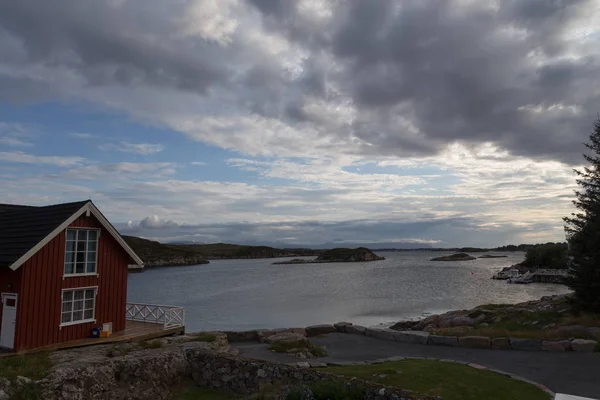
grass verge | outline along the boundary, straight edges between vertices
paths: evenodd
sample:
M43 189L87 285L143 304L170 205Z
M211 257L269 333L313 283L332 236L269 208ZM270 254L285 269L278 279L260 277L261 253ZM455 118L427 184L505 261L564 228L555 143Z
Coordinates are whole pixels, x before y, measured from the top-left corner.
M33 380L37 380L43 378L48 372L52 364L48 353L42 352L32 354L12 356L0 358L0 377L12 380L17 378L17 376L22 376L27 377Z
M269 346L269 349L274 352L281 353L294 353L304 351L308 351L317 357L322 357L327 356L327 352L324 348L316 346L312 342L308 341L297 340L295 341L279 341L275 342Z
M480 370L463 365L431 360L407 360L396 362L359 366L329 367L321 371L339 375L355 377L380 384L415 391L424 395L439 396L447 400L549 400L550 396L542 390L530 384L507 377L490 371Z

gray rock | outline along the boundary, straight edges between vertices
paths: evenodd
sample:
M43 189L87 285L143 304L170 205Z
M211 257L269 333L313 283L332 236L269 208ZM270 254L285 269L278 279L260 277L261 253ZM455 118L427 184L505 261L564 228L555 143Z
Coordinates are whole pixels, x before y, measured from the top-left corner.
M311 362L309 363L312 369L313 368L323 368L327 367L327 364L322 362Z
M310 326L306 327L306 332L308 337L312 337L329 333L336 332L336 328L332 325L329 325L326 324L322 325L318 325Z
M329 366L347 366L354 365L354 363L352 362L327 362L326 364Z
M364 335L366 331L366 328L362 326L356 325L345 326L345 331L346 333L355 334L360 334Z
M9 400L10 398L9 394L3 390L1 388L0 391L0 400Z
M587 329L587 333L592 337L594 337L600 339L600 327L590 327L588 328Z
M17 376L16 381L19 385L26 385L32 383L32 381L30 378L22 376Z
M459 343L460 347L480 348L484 348L489 349L491 346L491 342L489 337L479 336L464 336L459 338Z
M260 377L266 377L266 371L262 369L259 369L257 372L257 376Z
M458 338L454 336L446 336L430 335L428 338L427 344L440 346L444 346L457 347L459 343Z
M543 341L542 344L542 349L543 351L552 352L562 352L566 351L565 347L562 341Z
M592 340L576 339L571 341L571 346L573 351L578 352L586 353L590 353L594 352L595 349L598 343L599 342Z
M492 349L503 350L510 350L511 348L509 338L493 338L491 341L491 345Z
M393 333L394 340L398 342L406 343L419 344L426 344L430 335L429 332L419 331L402 331Z
M299 368L303 368L306 369L310 368L310 364L307 362L298 362L297 364L296 362L296 366Z
M536 351L542 351L541 344L541 340L534 339L530 339L510 338L510 342L511 348L515 350Z
M277 342L288 342L295 341L308 342L308 339L306 337L296 333L281 333L273 335L272 335L265 338L264 342L271 344Z
M400 356L395 356L391 357L388 357L386 360L391 362L402 361L406 359L406 357Z
M572 325L568 326L560 326L553 331L565 338L575 337L578 336L582 336L584 337L588 335L588 328L584 326L580 325Z
M342 333L346 333L346 331L347 327L352 325L352 323L346 322L339 322L334 324L334 328L339 332Z
M371 328L367 328L365 332L366 337L367 336L385 340L394 341L394 334L398 332L395 331L386 329Z

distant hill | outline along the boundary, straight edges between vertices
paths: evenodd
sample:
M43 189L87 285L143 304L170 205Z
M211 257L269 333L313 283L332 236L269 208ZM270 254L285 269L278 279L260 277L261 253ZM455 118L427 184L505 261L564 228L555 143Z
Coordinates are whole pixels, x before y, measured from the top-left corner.
M175 248L171 245L162 244L158 242L131 236L122 236L127 243L141 258L144 262L144 266L148 268L166 266L181 266L188 265L207 264L208 262L202 254L185 249L179 248Z
M267 258L302 256L317 256L323 251L307 249L278 249L266 246L251 246L220 243L212 244L164 244L154 241L132 236L122 236L132 248L142 259L147 267L164 266L173 266L203 264L208 263L208 259L244 259Z

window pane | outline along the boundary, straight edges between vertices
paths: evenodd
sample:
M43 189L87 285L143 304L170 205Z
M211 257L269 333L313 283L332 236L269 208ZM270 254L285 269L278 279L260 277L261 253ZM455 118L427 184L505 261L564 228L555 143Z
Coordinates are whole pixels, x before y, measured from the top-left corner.
M86 250L86 241L77 241L77 251L80 252L85 252Z
M72 263L68 263L66 264L65 265L65 274L73 274L74 272L74 264Z
M76 240L76 235L77 231L75 230L67 230L67 240L72 240L72 241Z
M75 241L67 241L66 244L66 251L74 251L75 249Z
M88 310L84 311L84 319L92 319L93 317L93 310Z
M93 309L94 307L94 301L93 299L91 300L85 300L85 309Z
M82 290L78 290L74 291L74 299L77 300L83 300L84 296L84 291Z
M71 263L75 261L75 254L73 252L67 251L65 257L65 262L67 263Z
M87 264L86 273L95 273L95 263L93 262L88 262Z
M67 313L63 313L61 319L61 323L64 323L71 322L71 313L69 312Z
M72 311L72 302L64 302L62 305L62 312L68 312Z
M93 299L95 294L95 289L87 289L85 293L85 298L88 299Z
M79 321L83 319L83 311L74 311L73 314L73 321Z
M64 292L63 293L63 301L71 301L73 298L73 292L71 291L66 291Z
M73 302L73 308L75 311L82 310L83 308L84 303L83 300L77 300Z
M98 231L94 231L96 230L92 231L89 231L88 236L88 240L93 241L97 239L97 235Z
M95 262L97 253L93 251L88 251L87 256L87 261L90 262Z
M78 230L78 241L87 241L87 232L89 231L83 230Z
M97 241L88 241L88 251L97 251Z
M75 273L80 274L84 273L85 271L85 263L77 263L76 265L76 269Z

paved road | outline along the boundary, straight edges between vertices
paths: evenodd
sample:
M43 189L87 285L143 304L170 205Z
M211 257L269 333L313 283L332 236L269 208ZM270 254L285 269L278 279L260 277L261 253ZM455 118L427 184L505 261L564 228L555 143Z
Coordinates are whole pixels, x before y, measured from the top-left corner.
M323 362L348 361L364 361L395 356L414 357L427 357L463 361L483 365L489 368L500 370L543 384L555 392L595 398L600 398L600 354L584 354L571 352L559 353L491 350L418 345L394 342L358 335L332 333L324 337L310 339L316 344L326 347L329 355L318 360ZM232 344L239 349L242 356L269 361L286 363L299 361L296 357L270 352L266 345L253 342Z

